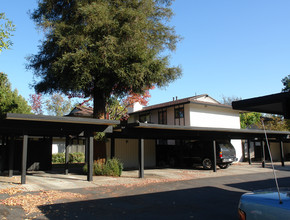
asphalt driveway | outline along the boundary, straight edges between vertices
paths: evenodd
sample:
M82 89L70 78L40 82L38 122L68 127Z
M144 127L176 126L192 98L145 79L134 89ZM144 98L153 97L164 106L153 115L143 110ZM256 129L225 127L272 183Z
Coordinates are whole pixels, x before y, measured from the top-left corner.
M219 170L215 173L199 170L177 170L169 169L164 175L164 170L147 171L147 177L145 171L145 178L141 180L135 177L136 171L124 173L125 177L119 178L119 181L112 178L102 179L94 178L93 183L88 183L84 180L76 179L76 176L70 176L70 182L76 182L71 187L65 186L68 180L55 178L56 185L61 185L62 180L64 184L53 190L60 194L71 193L78 196L68 198L60 197L59 199L47 204L41 204L37 206L38 212L28 214L19 206L14 206L0 205L0 215L1 219L23 219L27 218L46 219L162 219L237 219L237 208L239 199L242 193L256 189L269 188L274 187L274 183L272 171L267 168L262 168L258 165L251 166L243 164L230 167L228 170ZM285 187L290 186L290 171L287 164L287 168L278 167L277 174L280 186ZM25 190L11 196L0 193L0 199L4 200L18 195L33 195L37 196L39 192L49 193L52 189L47 188L30 192ZM41 178L35 174L28 177L26 189L35 187L31 181L34 177ZM44 178L45 174L42 174L43 184L45 178L52 182L51 177ZM72 187L77 183L83 183L82 187ZM1 178L0 186L6 185ZM13 188L16 184L10 182ZM180 179L176 179L179 175Z

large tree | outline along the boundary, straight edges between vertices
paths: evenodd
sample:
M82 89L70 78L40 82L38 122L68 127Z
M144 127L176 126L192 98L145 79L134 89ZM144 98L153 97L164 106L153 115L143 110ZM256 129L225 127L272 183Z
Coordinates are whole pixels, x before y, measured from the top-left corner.
M26 101L21 95L19 95L17 89L13 90L11 89L11 85L8 79L6 74L0 72L0 116L1 116L9 112L12 113L23 113L27 114L31 113L31 108Z
M67 94L80 95L86 97L94 97L94 117L100 118L104 116L106 103L111 96L123 97L131 93L141 94L151 86L164 87L181 75L180 67L171 67L167 53L174 50L179 39L174 30L168 23L173 14L170 8L172 0L131 0L127 1L121 0L40 0L37 10L32 13L32 18L38 25L44 29L46 38L43 42L37 55L32 55L29 59L28 67L33 69L39 81L34 84L36 91L42 93L49 93L60 91Z

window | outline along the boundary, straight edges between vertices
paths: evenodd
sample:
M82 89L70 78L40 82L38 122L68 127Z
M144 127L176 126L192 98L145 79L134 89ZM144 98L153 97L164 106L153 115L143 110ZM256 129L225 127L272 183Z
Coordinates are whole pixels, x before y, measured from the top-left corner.
M146 122L147 123L148 122L149 124L150 120L150 114L148 113L140 115L139 116L139 120L141 123L145 123Z
M158 124L167 124L167 110L159 110L158 113Z
M180 108L176 108L175 111L175 118L184 118L184 107L178 107Z

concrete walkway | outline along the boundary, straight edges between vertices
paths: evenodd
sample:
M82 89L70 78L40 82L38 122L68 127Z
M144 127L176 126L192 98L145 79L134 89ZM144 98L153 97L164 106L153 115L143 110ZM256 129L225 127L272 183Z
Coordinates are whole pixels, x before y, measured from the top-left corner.
M22 186L28 191L51 190L61 190L83 188L106 186L110 186L121 185L129 187L135 185L145 185L153 183L172 182L176 181L189 180L204 178L208 178L225 176L249 174L273 172L269 163L266 164L266 168L262 168L260 163L255 163L251 165L244 163L239 163L231 166L227 169L218 169L215 173L211 170L195 169L172 169L168 168L160 169L145 169L145 177L142 179L138 178L138 170L130 171L123 171L122 176L120 177L116 177L94 176L92 182L88 182L85 175L80 175L72 174L66 175L62 174L48 173L40 171L27 173L27 184ZM20 175L16 175L12 177L0 176L0 189L18 186L20 185ZM282 170L286 170L290 171L290 162L287 162L283 168L280 163L276 163L275 167L277 171Z

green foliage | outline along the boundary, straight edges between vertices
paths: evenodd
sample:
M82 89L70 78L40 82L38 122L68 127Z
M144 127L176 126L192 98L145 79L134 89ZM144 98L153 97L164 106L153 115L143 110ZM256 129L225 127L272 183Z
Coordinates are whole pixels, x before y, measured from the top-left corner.
M104 171L107 170L106 166L101 161L97 161L94 163L93 170L94 175L101 176L106 175L104 174L108 171Z
M62 116L69 113L70 112L72 108L72 104L71 104L70 100L65 99L60 93L55 93L57 94L52 95L50 99L46 100L46 109L49 113L50 114L57 116Z
M70 153L69 156L69 161L67 162L72 163L84 163L85 161L85 157L84 153L80 152L75 152L77 153ZM52 163L65 163L65 153L55 153L57 154L52 154Z
M130 92L142 94L145 90L154 86L162 87L181 76L181 71L180 67L171 67L169 63L170 58L167 53L174 51L180 38L175 32L173 27L167 25L173 14L170 8L172 0L134 0L130 1L112 0L74 0L40 0L37 8L32 15L32 19L45 30L46 38L40 47L39 53L30 57L28 67L33 69L39 80L34 86L38 93L50 93L57 91L94 98L94 117L104 115L106 102L110 96L123 97Z
M112 176L121 176L123 168L123 164L116 158L112 158L114 159L107 160L106 164L105 165L106 169L105 170L105 174L103 175Z
M11 113L17 113L30 114L31 112L31 108L26 101L21 95L19 95L17 90L16 89L12 91L10 82L8 80L7 75L1 72L0 73L0 115L3 115L10 112Z
M93 171L94 174L100 176L121 176L123 169L123 164L116 158L112 158L114 159L109 159L104 163L103 161L99 160L94 162ZM85 165L83 168L84 173L87 173L87 164L85 164Z
M77 152L73 153L70 153L69 156L69 163L84 163L85 161L85 154L82 152Z
M111 120L120 120L127 112L127 106L123 105L117 98L112 96L107 101L106 108L106 112L108 112Z
M95 132L94 139L98 141L102 141L106 142L107 140L107 138L105 132Z
M290 90L290 75L286 76L286 77L282 79L282 81L284 88L283 87L282 92L289 92Z
M65 154L63 153L55 153L57 154L52 154L52 163L65 163Z
M5 13L0 13L0 54L3 50L4 49L9 49L12 44L11 40L10 42L10 38L12 35L13 37L12 32L15 31L15 26L11 21L6 18Z
M263 117L263 120L264 126L263 128L263 124L261 123L259 124L259 128L262 129L263 129L265 127L266 130L285 131L289 131L290 129L289 124L290 126L289 120L284 119L282 116L276 115L265 115L268 117Z
M240 118L241 128L245 129L246 128L250 128L256 125L257 126L259 125L261 116L261 113L253 112L249 112L251 113L244 113L240 114Z

